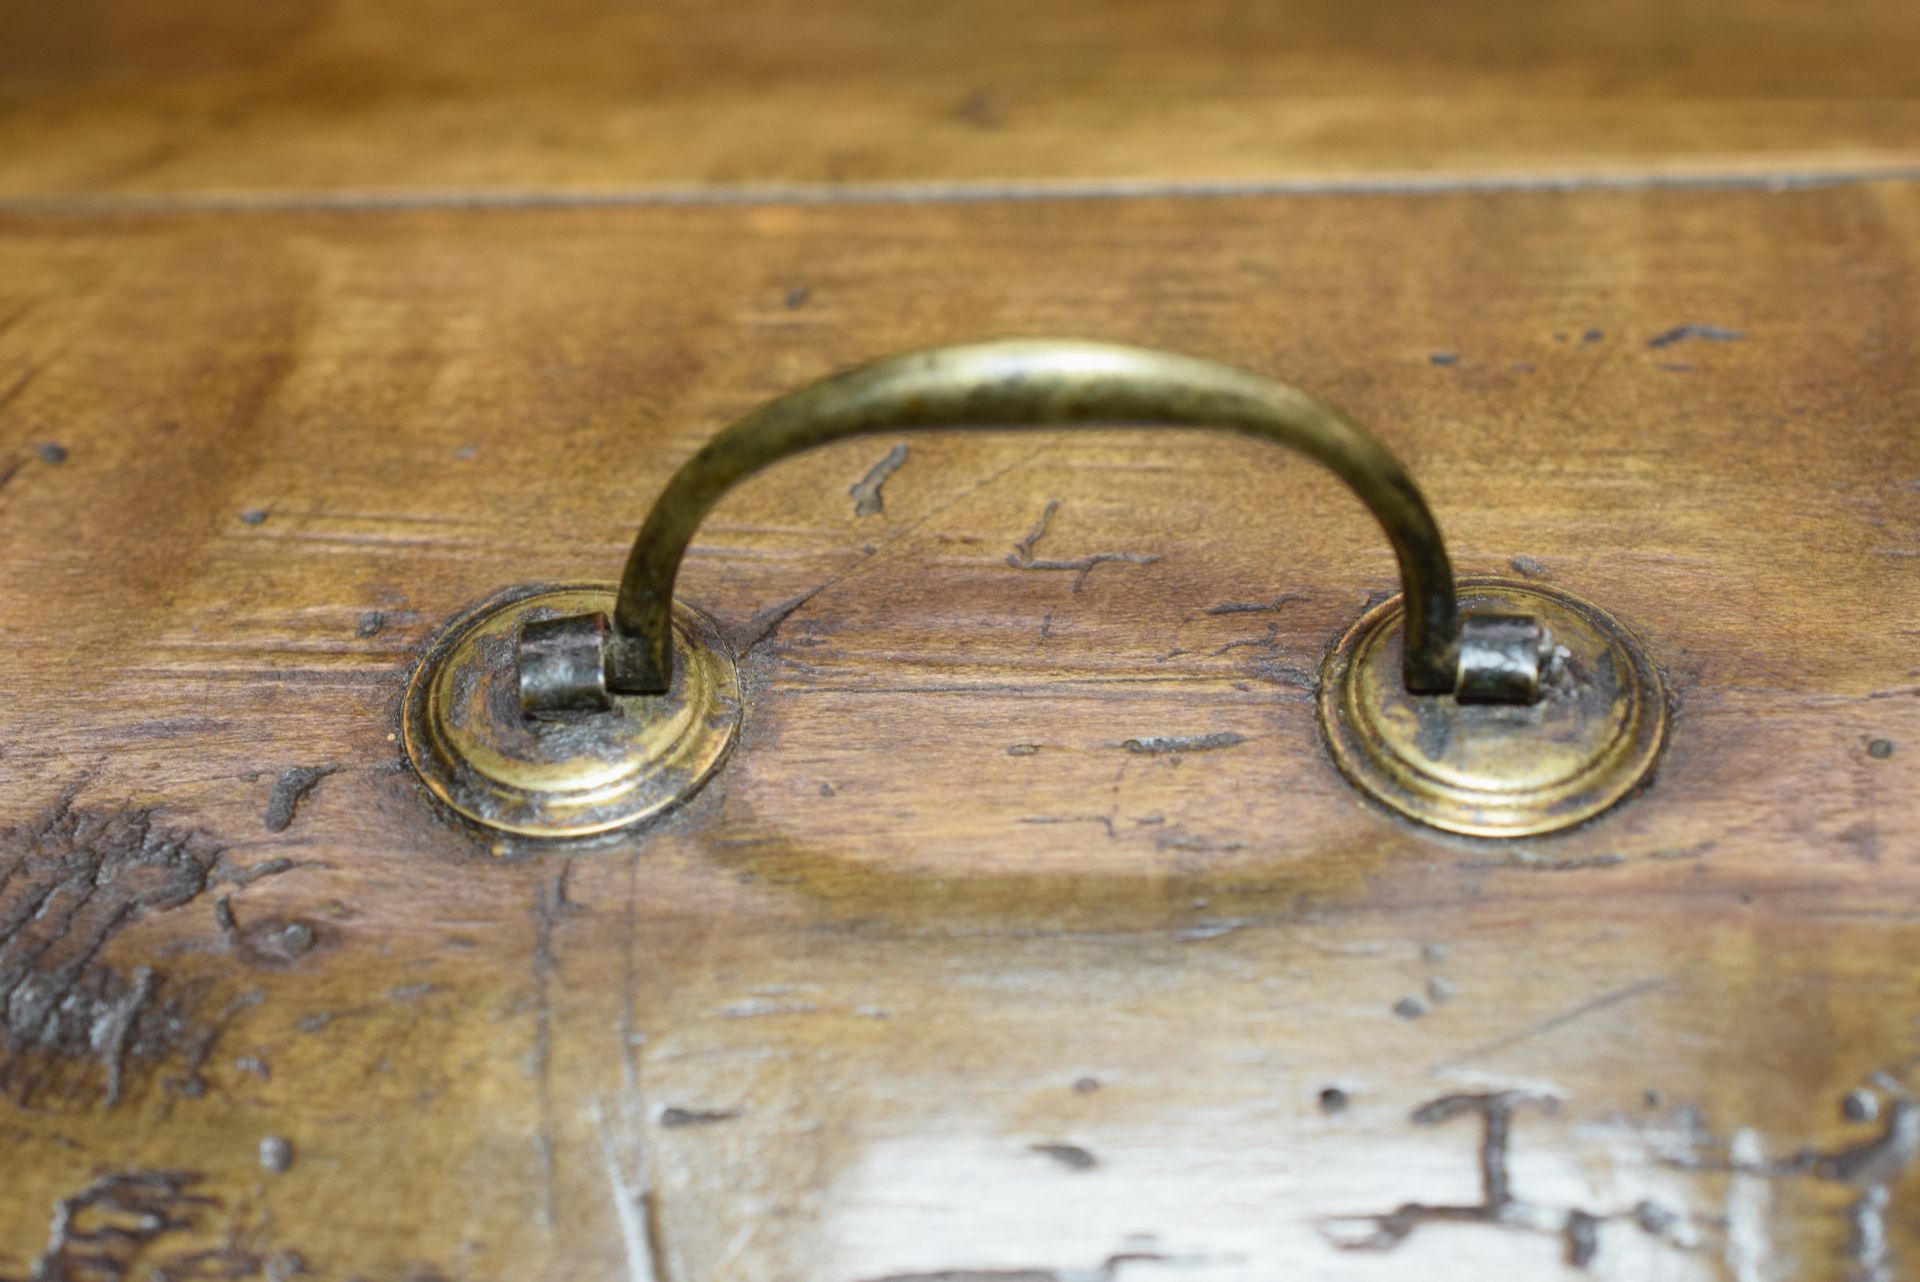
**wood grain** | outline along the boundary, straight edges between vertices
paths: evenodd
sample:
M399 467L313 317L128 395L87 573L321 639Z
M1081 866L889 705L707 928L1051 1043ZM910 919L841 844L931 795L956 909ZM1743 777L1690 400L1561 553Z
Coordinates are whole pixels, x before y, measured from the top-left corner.
M7 985L1 1276L746 1279L1797 1278L1897 1277L1920 1266L1920 1071L1918 435L1920 192L1899 184L1784 193L1675 192L546 211L229 214L0 219L0 824L0 983ZM490 841L435 815L395 754L395 710L408 665L441 620L506 583L613 575L644 505L672 467L729 418L805 378L891 349L996 333L1067 333L1188 349L1291 379L1353 410L1412 465L1467 571L1540 575L1613 609L1643 633L1677 695L1672 745L1649 792L1577 833L1509 845L1440 838L1357 801L1317 743L1309 691L1321 653L1394 576L1384 540L1330 476L1247 442L1166 432L944 434L827 448L758 477L724 502L690 557L682 591L737 630L751 692L744 742L698 802L655 833L566 848ZM1043 561L1134 554L1080 573L1021 568L1021 540Z
M1815 7L1786 0L1611 0L1570 6L1488 0L1370 6L1362 13L1340 0L1021 3L1010 0L904 5L888 0L625 3L620 0L503 0L480 9L443 0L177 0L158 6L96 0L16 0L0 10L0 198L261 195L316 201L350 194L467 193L550 199L557 193L816 185L1195 183L1669 173L1723 175L1920 166L1920 10L1894 0L1844 0Z

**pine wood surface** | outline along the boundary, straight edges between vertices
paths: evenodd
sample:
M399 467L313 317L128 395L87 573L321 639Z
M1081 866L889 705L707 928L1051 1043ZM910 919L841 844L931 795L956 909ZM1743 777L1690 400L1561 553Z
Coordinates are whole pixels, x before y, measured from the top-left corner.
M1920 1266L1919 801L1918 196L1908 184L1792 192L1628 192L556 210L224 213L0 218L0 824L0 981L7 985L1 1277L994 1280L1900 1277ZM1180 432L916 434L865 516L856 490L894 442L847 443L783 464L730 496L701 533L681 591L733 629L750 688L745 738L710 788L657 832L570 847L490 841L434 812L396 752L396 706L409 665L441 621L507 583L613 576L646 503L673 467L730 418L802 380L885 351L995 333L1065 333L1186 349L1290 379L1351 409L1411 464L1466 571L1545 577L1613 610L1643 634L1676 694L1671 746L1649 791L1574 834L1507 844L1441 838L1361 803L1317 742L1310 691L1320 655L1394 576L1384 539L1329 475L1249 442Z
M410 193L555 195L669 189L711 199L711 188L1401 181L1657 173L1685 177L1912 168L1920 163L1920 9L1904 0L1706 0L1544 4L1497 0L1357 6L1337 0L898 3L894 0L626 3L621 0L504 0L479 6L435 0L178 0L141 5L94 0L16 0L0 8L0 199L349 199Z

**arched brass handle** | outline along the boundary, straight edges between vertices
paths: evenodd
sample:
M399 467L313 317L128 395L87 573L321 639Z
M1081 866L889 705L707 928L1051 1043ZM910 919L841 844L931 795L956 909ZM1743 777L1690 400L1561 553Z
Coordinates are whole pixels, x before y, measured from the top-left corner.
M732 485L759 469L799 451L856 435L918 428L1136 425L1205 427L1238 431L1297 451L1329 467L1351 487L1383 526L1397 557L1405 597L1404 682L1409 692L1503 701L1535 699L1545 639L1529 620L1503 615L1467 619L1465 644L1451 567L1436 521L1404 468L1371 434L1339 410L1293 387L1213 361L1140 348L1073 340L1005 340L944 347L879 360L783 396L743 417L708 443L673 476L646 519L628 558L612 618L581 614L525 624L518 650L522 705L533 713L607 705L608 693L661 694L672 680L671 603L677 571L698 525Z

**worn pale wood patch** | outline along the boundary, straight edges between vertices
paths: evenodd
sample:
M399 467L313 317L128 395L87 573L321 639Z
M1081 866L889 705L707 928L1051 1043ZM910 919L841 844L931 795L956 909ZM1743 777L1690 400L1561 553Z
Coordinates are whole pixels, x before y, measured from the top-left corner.
M56 1024L9 1023L0 1275L206 1276L696 1279L1557 1277L1854 1278L1920 1261L1915 1115L1916 533L1914 190L1864 186L1788 194L1668 193L834 208L9 219L0 224L0 725L0 984L68 1008ZM1321 653L1393 575L1383 539L1330 477L1246 443L1181 433L918 435L863 508L891 440L827 449L749 482L709 523L682 582L749 647L746 737L713 788L659 832L563 852L487 841L432 814L396 756L394 712L408 664L441 619L507 582L613 574L645 503L672 467L729 418L802 379L901 346L1005 332L1083 334L1202 352L1295 380L1349 407L1410 461L1467 570L1540 574L1605 604L1643 632L1678 694L1673 745L1650 792L1582 832L1509 846L1440 838L1360 804L1316 742L1310 688ZM180 881L127 883L82 872L126 865ZM48 908L93 919L85 937L49 929Z

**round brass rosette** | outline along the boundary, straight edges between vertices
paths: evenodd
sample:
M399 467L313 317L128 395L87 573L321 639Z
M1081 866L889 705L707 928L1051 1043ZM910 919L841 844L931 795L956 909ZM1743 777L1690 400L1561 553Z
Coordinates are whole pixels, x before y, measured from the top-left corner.
M565 585L510 588L457 617L440 632L411 677L403 706L402 727L406 753L427 787L453 810L487 827L534 837L580 836L610 831L659 814L692 797L725 758L740 725L742 702L736 666L715 623L704 614L676 601L671 615L675 661L671 686L664 695L614 695L612 710L531 717L521 710L515 646L525 621L613 610L616 590L612 585Z
M1450 832L1491 838L1548 834L1591 818L1624 797L1649 773L1661 748L1668 716L1664 683L1638 639L1607 613L1571 594L1542 584L1464 577L1457 582L1463 610L1532 615L1548 628L1557 647L1538 701L1529 705L1461 702L1450 695L1409 694L1401 675L1402 601L1397 595L1366 613L1344 636L1324 663L1319 701L1322 729L1339 768L1360 790L1404 816Z

